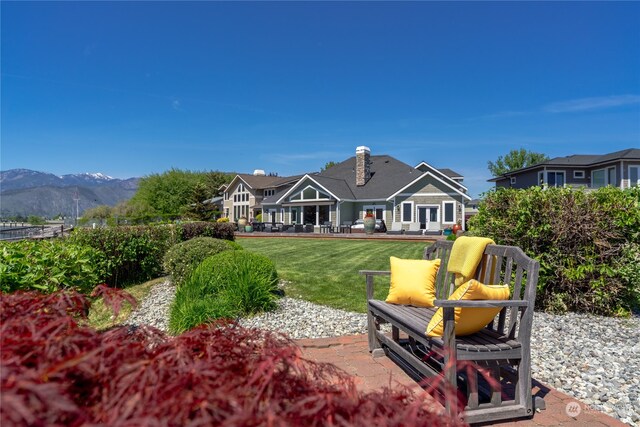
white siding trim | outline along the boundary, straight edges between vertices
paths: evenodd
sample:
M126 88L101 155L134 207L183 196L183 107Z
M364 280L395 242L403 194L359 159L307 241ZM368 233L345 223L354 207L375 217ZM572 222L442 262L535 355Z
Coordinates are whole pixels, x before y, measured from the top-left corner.
M308 174L304 176L293 186L283 195L276 202L276 204L281 204L294 190L298 188L305 179L308 179L315 183L319 188L323 189L326 193L334 198L339 201L342 200L336 196L325 187L320 184L309 175Z
M402 201L400 205L400 222L406 224L414 222L414 211L415 207L413 201ZM405 221L404 218L404 204L409 204L411 205L410 216L410 221Z
M389 196L386 200L390 200L400 194L405 190L421 180L428 176L433 178L438 181L450 188L457 194L463 196L469 200L473 199L471 197L455 188L441 179L430 172L425 172L420 176L416 178L416 179L397 191L397 192Z

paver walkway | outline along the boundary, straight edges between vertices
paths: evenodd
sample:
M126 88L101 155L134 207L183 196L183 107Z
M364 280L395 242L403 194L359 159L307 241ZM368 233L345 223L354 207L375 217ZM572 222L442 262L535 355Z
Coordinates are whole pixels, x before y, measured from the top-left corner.
M306 357L314 361L332 363L355 377L357 388L363 391L373 390L386 386L405 385L417 391L421 391L417 383L389 359L385 357L372 358L368 350L367 335L356 335L333 338L297 340L297 342ZM526 427L533 426L592 426L596 427L609 426L625 426L625 424L601 412L593 410L583 403L569 396L534 380L533 394L543 396L546 404L546 409L536 413L533 419L526 419L515 421L497 422L489 425ZM567 414L568 409L580 412L572 417Z

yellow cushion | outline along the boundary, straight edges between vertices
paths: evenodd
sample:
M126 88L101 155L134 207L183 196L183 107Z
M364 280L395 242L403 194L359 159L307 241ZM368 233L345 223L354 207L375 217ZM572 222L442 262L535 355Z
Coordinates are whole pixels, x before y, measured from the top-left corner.
M422 260L402 259L395 257L390 257L391 275L389 295L385 301L389 303L414 305L415 306L432 307L435 299L435 282L438 269L441 261L440 259L430 260Z
M455 308L455 334L458 336L470 335L481 330L495 318L502 308ZM509 300L510 292L508 285L491 286L485 285L475 280L470 280L459 287L454 291L448 299L452 300ZM444 332L443 309L439 308L434 315L428 325L426 332L427 336L442 336Z

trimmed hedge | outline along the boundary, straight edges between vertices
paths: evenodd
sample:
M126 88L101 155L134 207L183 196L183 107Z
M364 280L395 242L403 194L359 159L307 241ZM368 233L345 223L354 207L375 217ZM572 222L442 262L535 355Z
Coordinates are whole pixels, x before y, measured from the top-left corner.
M63 289L73 289L79 292L87 293L104 280L107 262L103 254L99 251L88 246L57 240L25 240L16 242L0 242L0 291L5 292L11 292L19 290L36 290L48 293Z
M242 247L234 242L211 238L212 237L197 237L177 244L171 247L166 253L163 259L163 264L165 272L171 275L174 284L179 285L183 282L198 265L207 258L223 251L242 249Z
M189 240L196 237L209 237L219 239L232 241L235 240L234 229L233 225L228 223L208 222L200 221L198 222L194 222L184 223L179 225L180 233L180 240L183 241Z
M640 188L624 190L608 187L592 191L558 188L546 188L535 187L526 190L504 189L490 192L480 206L479 213L468 222L471 234L491 237L499 244L520 246L527 254L539 260L541 266L536 305L545 310L553 312L576 311L607 315L625 315L640 304L640 200Z
M69 238L69 242L90 246L104 254L106 259L106 274L105 281L109 286L118 287L133 283L138 283L158 277L163 274L162 261L165 252L179 240L175 228L170 226L120 226L91 229L77 229Z
M250 314L275 308L276 293L278 278L274 263L265 256L245 251L227 251L208 258L201 263L177 290L170 314L169 328L172 333L180 333L204 323L208 323L220 318L230 318Z

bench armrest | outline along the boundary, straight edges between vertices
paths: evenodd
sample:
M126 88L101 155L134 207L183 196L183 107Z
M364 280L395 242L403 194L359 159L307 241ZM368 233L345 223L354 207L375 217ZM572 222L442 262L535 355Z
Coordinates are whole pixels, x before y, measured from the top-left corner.
M358 274L365 275L366 279L366 292L367 300L373 299L374 295L374 276L390 275L390 271L384 271L364 270L360 270Z
M446 308L473 307L479 308L496 307L527 307L530 305L529 301L523 300L444 300L436 299L434 302L434 306Z
M361 270L360 269L359 274L367 276L370 275L374 276L377 275L390 275L390 271L384 271L366 270Z

